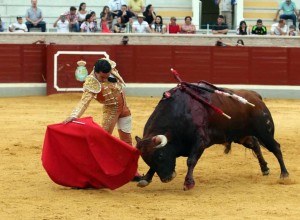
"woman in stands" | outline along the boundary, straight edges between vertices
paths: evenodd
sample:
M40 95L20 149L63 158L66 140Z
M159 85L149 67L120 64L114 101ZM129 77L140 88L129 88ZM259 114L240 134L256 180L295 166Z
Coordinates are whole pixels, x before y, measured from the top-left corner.
M81 32L90 33L95 32L95 27L92 19L93 19L91 14L87 14L86 17L85 21L82 23L80 27L81 31Z
M155 13L152 5L150 3L146 8L144 12L143 13L143 14L145 18L144 19L149 25L150 26L152 25L156 18L156 13Z
M245 21L241 21L239 27L237 29L237 35L247 35L249 34L249 30Z
M112 28L113 15L112 14L110 11L109 7L108 6L104 6L104 7L101 13L100 14L101 21L100 25L102 30L102 32L110 32L110 31Z
M124 18L122 17L118 17L117 20L117 22L114 26L114 33L125 33L126 31L126 26L124 22Z
M186 34L194 34L196 33L196 29L195 25L191 23L192 19L190 16L186 16L185 18L185 22L181 27L181 33Z
M86 3L82 2L79 6L78 13L77 11L78 16L79 28L81 25L85 20L86 16L88 13L86 9Z
M152 33L162 33L162 34L166 32L166 27L163 23L163 20L161 16L159 15L157 16L156 17L155 22L151 25L151 29Z

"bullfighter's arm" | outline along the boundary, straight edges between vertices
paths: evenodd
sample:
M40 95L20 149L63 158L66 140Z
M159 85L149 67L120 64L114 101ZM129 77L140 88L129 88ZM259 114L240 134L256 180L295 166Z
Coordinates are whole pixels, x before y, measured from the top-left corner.
M89 105L95 94L92 93L87 91L83 91L85 92L83 93L81 99L77 105L73 110L70 116L70 117L75 118L80 118L83 114Z
M89 75L86 79L84 84L83 87L84 92L83 93L81 99L77 105L73 110L69 117L64 121L66 123L72 121L77 118L80 118L83 114L89 105L92 99L95 98L96 94L98 94L101 90L101 85L98 80L91 75Z

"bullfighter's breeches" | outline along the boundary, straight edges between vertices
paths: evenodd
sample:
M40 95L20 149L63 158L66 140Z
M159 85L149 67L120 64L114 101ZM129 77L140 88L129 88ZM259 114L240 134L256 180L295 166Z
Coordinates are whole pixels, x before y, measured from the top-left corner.
M119 136L121 140L131 145L132 145L131 128L131 113L129 109L126 104L125 98L124 98L122 92L118 97L118 103L113 105L104 105L103 109L103 113L102 126L105 130L111 134L112 134L113 130L117 123Z

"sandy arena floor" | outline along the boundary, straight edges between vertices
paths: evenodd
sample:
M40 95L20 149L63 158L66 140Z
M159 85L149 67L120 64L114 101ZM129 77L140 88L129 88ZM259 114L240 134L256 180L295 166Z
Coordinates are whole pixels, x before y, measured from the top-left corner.
M39 220L48 219L147 219L155 220L198 219L300 219L300 146L300 131L299 127L300 101L290 100L266 100L267 105L271 110L276 127L276 139L281 145L286 165L290 173L290 179L283 184L278 182L280 173L279 164L273 155L263 148L263 153L271 171L269 176L265 177L261 175L259 164L250 151L239 145L233 145L230 155L223 155L223 146L214 146L205 151L194 172L196 183L195 189L186 192L182 190L184 178L186 171L186 158L177 158L177 176L171 183L161 183L156 175L151 184L145 188L139 188L132 182L114 191L106 189L94 190L76 190L57 185L49 179L41 164L41 154L46 125L63 121L80 98L81 94L62 94L43 97L30 97L0 98L0 110L1 114L0 123L0 150L1 154L0 171L0 219L35 219ZM144 98L128 97L133 116L133 135L142 136L143 126L158 102L159 98ZM102 107L94 100L84 115L92 115L95 121L100 123ZM148 168L141 158L139 164L141 173L145 173Z

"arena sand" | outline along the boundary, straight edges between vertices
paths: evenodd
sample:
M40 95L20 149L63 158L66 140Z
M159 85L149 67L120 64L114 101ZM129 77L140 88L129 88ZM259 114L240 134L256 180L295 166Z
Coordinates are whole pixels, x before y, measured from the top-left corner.
M171 183L161 183L158 177L154 176L153 182L147 188L138 188L135 183L131 182L116 190L100 189L77 190L57 185L49 179L41 164L41 155L46 125L63 121L68 115L80 98L81 94L61 94L44 97L28 97L0 98L1 125L0 130L0 149L1 153L0 172L0 219L93 219L152 219L156 220L191 219L300 219L300 187L299 183L300 167L300 132L299 127L300 101L292 100L265 100L271 111L276 125L276 140L280 142L286 165L290 173L290 179L282 183L278 182L280 173L279 164L273 155L263 148L263 153L271 171L269 176L262 176L258 163L252 152L239 145L233 145L230 155L223 155L223 146L217 145L206 150L196 167L194 174L196 185L192 191L183 191L183 183L186 172L186 158L177 158L177 176ZM160 98L127 97L133 116L133 135L142 136L144 125ZM94 100L84 115L92 115L95 121L100 123L102 107ZM139 164L140 173L146 173L148 167L140 157Z

